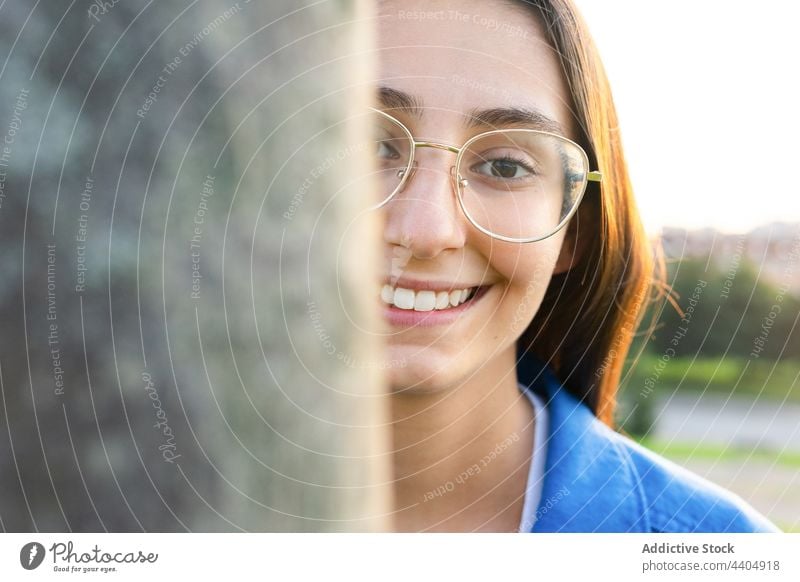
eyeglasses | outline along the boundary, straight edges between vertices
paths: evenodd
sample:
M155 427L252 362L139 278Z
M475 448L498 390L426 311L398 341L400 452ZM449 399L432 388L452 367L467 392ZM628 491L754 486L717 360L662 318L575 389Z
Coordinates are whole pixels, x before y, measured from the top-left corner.
M379 200L372 208L381 208L407 186L417 170L416 148L435 148L456 154L455 165L449 169L460 207L472 225L489 236L508 242L527 243L542 240L558 232L576 212L589 181L600 182L603 175L598 171L590 171L587 153L576 143L557 134L531 129L507 129L488 131L472 137L461 148L435 142L417 141L402 123L384 111L370 108L375 139L374 150L377 164Z

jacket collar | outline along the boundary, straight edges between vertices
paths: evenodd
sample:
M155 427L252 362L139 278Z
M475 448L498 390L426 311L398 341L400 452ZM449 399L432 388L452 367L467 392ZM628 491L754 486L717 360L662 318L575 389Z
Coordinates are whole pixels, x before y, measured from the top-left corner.
M526 527L526 531L545 532L624 532L649 531L645 500L634 466L620 440L620 436L598 420L589 408L565 389L549 367L531 354L527 353L518 358L518 379L522 386L534 391L545 400L549 419L545 472L542 493L533 528Z

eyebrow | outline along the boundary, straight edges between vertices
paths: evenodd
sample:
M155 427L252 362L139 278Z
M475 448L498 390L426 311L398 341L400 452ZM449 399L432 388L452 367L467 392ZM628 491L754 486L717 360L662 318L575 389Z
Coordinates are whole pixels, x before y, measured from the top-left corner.
M520 127L534 129L562 135L566 135L563 125L550 117L535 109L520 107L497 107L484 109L474 108L467 113L465 120L465 129L485 126L492 129L510 127ZM418 119L422 117L423 109L422 102L411 94L381 85L378 89L378 100L385 109L392 111L399 111Z
M413 117L420 118L422 115L422 103L415 97L405 92L383 86L378 88L378 100L383 107L390 110L403 112Z

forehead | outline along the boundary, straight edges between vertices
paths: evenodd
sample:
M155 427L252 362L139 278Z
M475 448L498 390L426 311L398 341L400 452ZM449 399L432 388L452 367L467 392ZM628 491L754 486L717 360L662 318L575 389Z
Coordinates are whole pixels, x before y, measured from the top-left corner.
M414 96L424 108L423 118L435 117L441 124L450 124L457 118L477 109L516 107L536 110L559 122L572 134L575 126L571 113L571 100L557 55L546 39L540 22L533 10L509 2L472 0L424 2L418 1L384 0L378 6L378 77L376 85L394 88Z

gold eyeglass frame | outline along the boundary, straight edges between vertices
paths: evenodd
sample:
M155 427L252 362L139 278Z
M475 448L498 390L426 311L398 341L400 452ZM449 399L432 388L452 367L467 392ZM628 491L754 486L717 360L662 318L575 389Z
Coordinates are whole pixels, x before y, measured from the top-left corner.
M468 186L468 181L456 172L456 168L460 168L463 155L474 142L489 135L519 132L528 134L532 133L554 137L574 146L581 154L585 163L584 167L589 168L589 159L584 149L577 143L561 135L545 131L524 128L493 130L477 134L466 141L460 148L440 142L417 141L407 127L393 116L379 109L369 107L370 110L385 117L402 129L411 144L408 163L405 168L398 171L400 182L391 194L372 209L378 209L390 201L398 192L402 191L415 172L415 156L416 148L421 147L435 148L457 154L455 165L450 167L450 172L458 201L460 207L471 224L480 231L493 238L507 242L516 243L528 243L540 241L554 235L565 226L577 211L589 182L602 182L602 173L598 171L587 171L582 189L569 213L562 219L552 232L544 236L520 239L497 234L490 231L477 223L466 208L463 199L463 189Z

